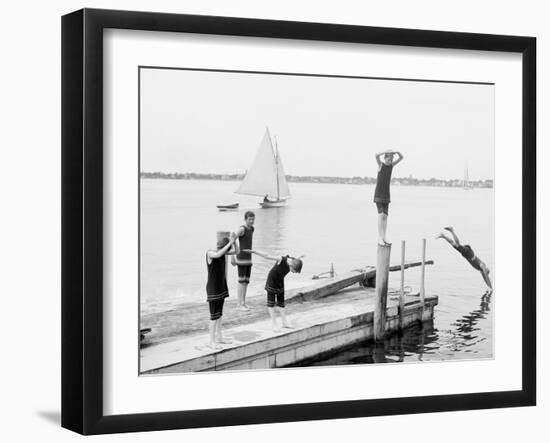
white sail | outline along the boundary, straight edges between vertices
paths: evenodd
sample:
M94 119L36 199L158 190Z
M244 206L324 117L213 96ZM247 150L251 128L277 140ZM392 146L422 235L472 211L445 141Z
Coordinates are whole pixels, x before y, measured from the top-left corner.
M266 195L270 198L275 199L281 199L288 198L290 194L282 163L275 153L273 147L268 128L266 131L258 150L255 158L243 181L235 193L265 197Z
M285 199L290 197L290 192L289 187L287 182L281 157L279 156L277 151L276 158L277 162L278 182L278 197L276 196L279 199Z

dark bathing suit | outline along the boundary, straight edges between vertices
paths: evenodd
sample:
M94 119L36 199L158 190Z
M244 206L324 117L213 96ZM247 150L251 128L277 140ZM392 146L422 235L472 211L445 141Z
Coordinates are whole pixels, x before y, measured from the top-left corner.
M212 321L222 317L224 301L229 295L226 277L226 256L224 255L221 257L212 259L211 263L208 263L208 257L206 257L208 276L206 288L207 294L207 302L209 303L210 317Z
M374 201L376 204L378 213L383 213L388 215L388 212L390 200L390 186L393 164L389 166L383 163L382 163L377 175L377 179L374 197Z
M471 266L480 271L482 270L479 258L477 257L472 249L469 245L457 245L459 246L454 246L457 251L461 253L461 254L471 265Z
M243 224L244 231L243 235L239 239L240 252L237 256L236 259L238 270L238 283L249 283L250 279L252 263L251 253L242 251L245 249L252 249L252 243L253 237L254 227L249 228Z
M284 300L284 279L290 270L287 259L289 255L281 257L280 261L273 266L268 275L265 287L267 294L267 307L274 307L275 303L279 307L284 308L285 305Z

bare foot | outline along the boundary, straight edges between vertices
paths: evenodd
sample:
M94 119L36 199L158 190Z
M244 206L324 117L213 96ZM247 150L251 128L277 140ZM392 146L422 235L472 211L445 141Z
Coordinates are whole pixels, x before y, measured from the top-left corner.
M282 332L281 331L281 329L276 326L273 326L273 332L278 333Z
M232 344L233 342L227 339L223 338L219 338L218 340L217 338L217 343L222 344Z
M449 231L452 232L453 232L453 227L451 226L446 226L448 227L444 227L444 229Z
M222 347L216 343L210 343L206 345L205 344L205 348L209 348L213 350L218 350L222 349Z

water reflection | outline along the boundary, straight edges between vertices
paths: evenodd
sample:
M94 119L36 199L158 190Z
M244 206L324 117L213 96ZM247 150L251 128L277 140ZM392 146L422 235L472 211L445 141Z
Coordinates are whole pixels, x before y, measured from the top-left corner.
M260 209L254 212L256 213L255 229L263 234L254 237L254 248L277 255L285 253L288 246L285 243L287 222L286 224L287 208L283 207L277 208Z
M487 317L490 311L492 293L486 292L481 296L479 307L451 323L455 328L449 331L441 331L434 327L433 321L417 324L408 328L401 333L394 334L377 344L372 340L365 341L337 351L293 366L331 366L353 364L382 363L394 363L408 361L416 361L439 360L452 357L449 353L446 357L446 352L470 352L468 348L485 339L484 337L479 337L474 333L480 330L479 322Z

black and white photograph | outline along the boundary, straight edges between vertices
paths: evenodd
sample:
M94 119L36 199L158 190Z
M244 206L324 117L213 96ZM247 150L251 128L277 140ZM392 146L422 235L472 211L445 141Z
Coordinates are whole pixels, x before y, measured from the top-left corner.
M494 358L493 311L497 302L494 257L495 220L494 213L495 85L491 83L409 78L382 78L320 75L308 73L228 71L166 66L142 66L138 67L139 212L139 375L175 374L202 371L232 371L392 363L422 364Z

